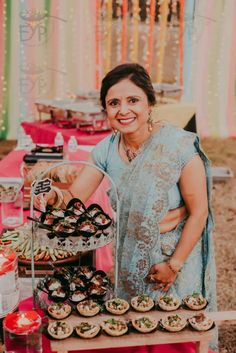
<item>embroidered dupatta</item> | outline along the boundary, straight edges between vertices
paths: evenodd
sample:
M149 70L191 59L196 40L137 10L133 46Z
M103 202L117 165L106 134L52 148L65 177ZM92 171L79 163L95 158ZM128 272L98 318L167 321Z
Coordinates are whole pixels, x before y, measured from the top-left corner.
M199 268L201 272L202 292L209 302L209 309L213 310L216 306L215 281L215 271L213 241L211 234L213 223L210 205L211 193L210 165L209 161L199 146L199 141L196 135L168 124L166 125L143 145L141 153L130 163L122 177L118 189L120 201L120 230L116 263L118 267L118 295L126 299L139 294L147 293L153 297L160 295L160 291L153 292L150 284L146 283L145 279L151 266L166 259L163 255L161 247L161 237L165 237L165 234L160 236L158 224L168 211L169 205L168 192L173 185L177 184L180 177L182 167L181 156L189 144L194 144L204 163L206 173L209 204L209 216L198 247L198 251L202 264ZM183 271L182 276L192 271L192 278L194 278L194 269L189 264ZM169 233L172 237L175 232L181 234L185 220L174 231ZM182 290L180 285L177 295L183 297L184 290Z

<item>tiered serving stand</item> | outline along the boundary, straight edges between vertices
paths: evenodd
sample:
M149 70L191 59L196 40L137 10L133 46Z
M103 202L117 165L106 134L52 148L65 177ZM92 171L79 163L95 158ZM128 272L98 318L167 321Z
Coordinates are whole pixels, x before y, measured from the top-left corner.
M65 160L65 161L55 164L47 169L41 176L40 180L38 179L32 187L31 190L30 215L31 218L34 218L35 211L34 210L34 202L35 192L38 185L40 181L44 179L53 169L59 167L73 164L78 165L86 165L94 168L102 173L109 181L114 191L116 202L116 212L114 212L113 223L105 237L103 235L99 238L91 237L87 243L82 237L69 237L61 241L58 240L58 238L48 239L46 233L43 229L39 229L38 222L32 222L32 227L31 248L32 254L31 263L32 283L32 287L34 302L34 307L36 304L36 293L37 295L35 276L35 263L33 250L36 239L41 242L41 244L49 246L54 249L56 248L61 249L65 249L69 251L78 252L86 252L100 248L109 244L115 239L115 259L117 258L116 253L116 249L118 248L119 236L119 200L117 191L116 186L114 182L107 173L95 165L89 162L83 161L69 161ZM118 278L118 267L115 262L114 294L116 293Z

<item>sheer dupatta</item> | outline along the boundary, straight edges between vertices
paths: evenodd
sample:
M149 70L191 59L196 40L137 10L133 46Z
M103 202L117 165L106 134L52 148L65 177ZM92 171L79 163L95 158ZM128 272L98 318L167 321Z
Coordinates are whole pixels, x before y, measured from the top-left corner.
M118 296L128 299L138 294L147 293L154 297L159 293L153 293L150 285L146 283L145 279L152 264L163 261L163 255L161 249L161 238L158 224L168 211L169 205L168 192L172 186L178 183L183 164L181 158L190 144L194 144L205 165L207 180L209 207L209 216L201 238L202 249L200 250L202 263L202 291L210 303L209 310L215 309L216 305L215 290L215 271L213 241L211 234L213 226L212 215L210 206L211 192L210 162L200 148L198 137L194 134L190 133L171 125L167 124L156 133L143 145L141 153L130 163L122 177L118 189L120 200L120 232L116 263L119 269L118 288Z

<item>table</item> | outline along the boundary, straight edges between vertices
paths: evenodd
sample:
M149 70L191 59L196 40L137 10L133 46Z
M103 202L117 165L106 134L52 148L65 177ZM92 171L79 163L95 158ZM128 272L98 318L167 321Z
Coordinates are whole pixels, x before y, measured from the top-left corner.
M196 344L191 342L183 344L184 343L168 344L163 345L167 339L168 333L163 336L160 331L157 331L155 339L152 334L135 334L135 340L131 341L131 334L118 338L111 337L107 336L106 345L103 342L103 347L114 347L112 348L102 348L102 344L99 340L101 336L93 340L88 340L76 339L79 350L73 352L82 353L120 353L122 349L122 353L175 353L179 352L184 353L204 353L202 352L214 353L211 349L207 350L208 341L211 336L211 331L198 333L199 332L191 331L199 343ZM57 340L50 341L43 335L43 353L52 353L51 349L59 353L67 353L73 342L73 338L69 338L69 344L66 344L66 341L55 341ZM213 312L208 315L219 325L226 321L235 322L236 320L236 311L224 311L222 312ZM188 340L188 331L187 330L172 335L172 341L179 342L184 340ZM30 297L20 303L20 310L32 310L32 298ZM154 311L149 315L157 317L163 314ZM189 311L186 310L182 310L184 316L188 317L191 316ZM140 314L133 312L132 311L131 316L136 316ZM72 316L70 320L74 321L76 316ZM126 346L123 345L121 340L125 340ZM158 345L151 345L156 342L161 343ZM119 348L115 348L118 344L119 341ZM90 349L92 345L94 349ZM81 318L79 319L83 320L85 319ZM144 346L139 346L141 344Z
M21 164L24 156L26 152L23 150L12 150L5 158L0 161L0 177L21 177L20 168ZM105 272L109 271L112 265L112 244L108 244L106 247L100 248L96 250L96 268L104 270ZM105 212L110 212L110 206L108 198L106 194L107 185L107 181L105 179L100 186L91 198L89 202L97 203L101 205ZM78 151L70 154L70 160L87 160L88 156L88 152L79 149ZM24 221L26 222L30 211L26 210L24 212ZM1 220L0 220L0 233L2 229Z
M111 131L97 132L93 134L85 133L87 132L80 131L75 128L71 129L67 129L59 128L54 124L43 121L38 121L34 122L22 122L21 124L27 134L31 135L31 137L34 143L42 143L53 144L57 132L61 132L66 143L71 136L75 136L79 145L95 145L111 133Z
M144 346L149 346L148 351L149 351L150 346L154 346L153 351L157 353L172 352L174 347L175 351L177 346L172 343L179 344L179 352L184 352L188 349L189 352L208 353L208 342L212 339L213 331L201 332L194 331L187 328L182 331L177 333L173 333L157 330L149 334L143 334L129 331L129 334L119 337L111 337L102 333L99 336L92 340L79 340L74 336L60 342L55 340L51 340L51 349L59 353L66 353L69 351L76 351L77 349L80 351L98 349L103 350L108 348L112 349L122 347L122 352L124 347L129 347L132 352L132 347L136 347L135 352L139 352L139 346L146 347ZM72 315L66 320L74 326L82 321L97 322L101 322L113 316L104 313L93 318L83 318L76 315ZM158 321L164 316L167 316L169 313L156 310L153 310L144 314ZM124 315L125 319L129 321L135 318L143 316L143 313L138 313L130 310L128 313ZM173 314L179 313L183 317L188 318L193 316L193 312L189 310L182 310L184 309L170 313ZM180 344L184 342L196 342L196 344L186 343Z

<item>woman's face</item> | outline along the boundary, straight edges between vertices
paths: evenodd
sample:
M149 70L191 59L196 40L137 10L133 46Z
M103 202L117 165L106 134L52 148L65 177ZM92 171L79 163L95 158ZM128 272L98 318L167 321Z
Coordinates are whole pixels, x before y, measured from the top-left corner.
M149 116L150 106L146 94L143 90L128 79L124 79L119 82L111 87L108 91L106 97L106 108L107 114L111 127L123 133L132 133L143 129L141 128L147 127L147 121Z

